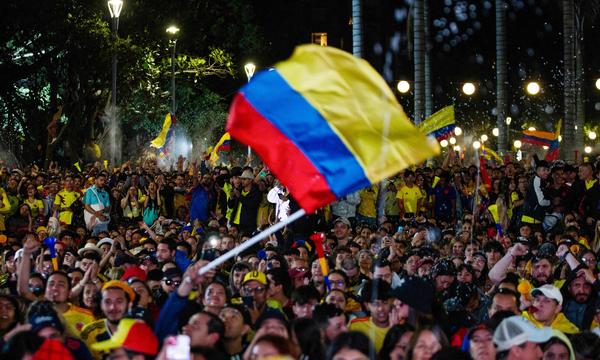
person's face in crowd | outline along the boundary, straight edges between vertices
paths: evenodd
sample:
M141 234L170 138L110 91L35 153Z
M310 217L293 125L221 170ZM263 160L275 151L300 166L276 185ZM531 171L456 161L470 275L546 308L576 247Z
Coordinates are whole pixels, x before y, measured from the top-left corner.
M545 284L551 279L552 275L552 266L548 259L542 259L537 262L533 264L532 273L532 277L540 284Z
M426 277L431 275L431 272L433 267L433 263L429 262L425 262L418 267L417 274L420 277Z
M223 322L225 327L224 336L225 339L237 339L245 335L249 331L250 327L244 323L244 319L242 314L237 309L225 307L220 312L219 316Z
M61 241L68 247L72 247L73 245L73 237L70 235L65 234L62 238Z
M156 245L154 243L150 242L145 242L143 245L144 249L145 249L150 252L155 252L156 250ZM135 235L137 235L136 233ZM132 237L133 239L133 236Z
M168 245L163 243L159 243L157 246L156 257L159 262L166 262L171 260L173 256L173 254L169 249Z
M367 251L362 251L359 255L358 259L359 265L362 269L366 269L370 270L372 263L372 258L369 252Z
M466 232L470 234L472 230L472 224L470 222L466 222L462 224L461 230L462 232Z
M245 283L242 287L242 296L252 296L256 308L262 308L266 301L266 286L257 281L252 280Z
M433 354L437 352L441 349L441 345L434 333L428 330L425 330L420 333L418 338L415 343L413 350L412 357L410 357L414 360L429 360Z
M216 333L208 333L208 324L210 320L209 315L199 313L193 315L188 322L182 329L183 334L190 336L190 343L191 347L203 346L204 347L211 347L215 345L219 339L219 335Z
M490 268L499 261L502 256L502 253L500 252L495 248L491 248L488 252L484 253L486 254L487 262L489 264Z
M473 281L473 275L465 268L463 268L457 275L457 281L461 283L472 283Z
M5 330L15 322L16 310L13 304L9 300L4 298L0 298L0 330Z
M312 281L316 283L321 283L324 281L321 266L319 259L317 259L312 262L311 267L311 271Z
M494 360L496 357L496 349L494 345L492 337L494 335L487 329L480 329L475 331L474 331L470 338L470 343L469 352L473 360Z
M334 340L339 334L344 333L349 331L346 325L346 318L343 313L342 315L335 316L328 319L328 323L325 329L325 336L327 340L327 344L328 343Z
M526 342L525 344L518 346L514 346L510 349L510 353L512 354L514 358L525 360L537 360L542 359L543 353L539 344L532 342Z
M250 360L261 360L265 359L278 358L279 355L282 355L277 348L267 341L259 341L252 347L250 356Z
M452 255L455 256L463 256L464 252L464 245L462 242L458 241L456 241L453 246L452 249Z
M505 176L509 178L513 178L515 174L515 169L513 165L512 164L508 164L505 168Z
M54 194L58 193L59 189L59 187L58 183L54 182L53 181L50 185L50 191L53 195Z
M177 287L181 284L181 280L182 280L180 276L171 276L173 277L167 279L163 279L161 282L161 286L163 290L164 291L168 294L169 294L177 289Z
M221 241L221 250L226 251L228 251L234 248L235 246L235 242L232 236L224 236Z
M549 346L547 346L543 354L543 360L568 360L570 357L569 349L562 343L554 343Z
M582 256L582 258L583 262L587 265L589 269L594 270L595 270L597 266L597 262L596 258L594 254L590 252L587 253Z
M411 255L407 260L404 266L405 271L406 271L409 276L415 274L417 270L417 266L420 259L421 258L417 255Z
M350 254L352 253L345 251L341 251L336 254L336 268L341 268L341 265L344 259L352 255Z
M379 299L372 302L367 302L367 307L369 310L373 323L380 327L387 327L389 323L389 314L391 310L391 300L379 300Z
M309 256L308 251L306 248L302 247L298 247L299 256L297 257L300 259L308 260Z
M296 318L312 318L314 306L317 304L317 299L310 299L306 304L302 304L296 303L293 306L293 313L295 314Z
M212 283L206 288L204 296L203 303L205 307L214 307L220 309L224 307L227 299L226 291L223 285L216 283Z
M83 278L83 272L79 271L74 271L70 273L69 272L68 276L70 279L72 284L78 284Z
M277 335L285 338L289 338L289 334L285 325L281 320L273 318L268 318L261 323L260 329L264 329L263 331L267 334Z
M139 297L138 305L142 307L142 308L146 308L151 302L152 301L152 297L148 289L145 285L138 281L134 282L130 285L130 286Z
M232 275L233 284L233 288L232 290L236 291L240 289L244 276L249 272L249 270L245 268L238 268L233 271L233 277Z
M94 297L98 292L97 287L93 284L87 284L84 286L83 293L83 304L86 308L91 309L95 306L94 301Z
M109 288L102 291L101 309L108 321L114 324L118 323L125 315L128 311L129 301L127 298L127 296L123 290L118 288Z
M435 278L435 282L436 290L437 292L441 292L447 289L451 286L454 281L454 276L448 275L440 275Z
M531 235L531 228L527 225L523 225L525 226L521 226L519 230L520 236L527 238L529 238Z
M474 252L478 250L478 246L479 245L470 243L466 245L464 253L466 258L469 259L471 259L473 255Z
M541 168L536 169L536 174L543 180L547 179L550 173L550 171L548 168L544 167L539 167Z
M100 245L100 248L102 251L104 255L108 254L109 250L110 252L111 244L107 243Z
M336 273L332 273L334 274L329 275L329 280L331 285L331 289L335 289L343 291L346 291L346 285L344 277L340 274Z
M588 282L586 280L584 276L579 276L573 280L569 286L569 291L570 295L574 298L576 302L582 304L587 303L592 293L592 285Z
M339 221L334 224L334 226L333 231L336 238L339 239L346 239L348 238L350 234L350 230L349 226L340 221Z
M30 197L34 197L36 193L36 190L34 186L33 185L29 185L27 188L27 196Z
M369 357L361 352L357 350L345 347L341 349L333 356L332 360L369 360Z
M16 265L14 257L14 254L13 256L9 256L6 260L5 264L7 272L11 273L11 274L16 272Z
M185 184L184 177L182 175L178 175L175 181L176 187L183 188Z
M259 262L260 264L260 259L256 256L252 256L248 258L247 261L251 266L253 270L257 270L258 268Z
M592 178L592 170L590 166L583 165L579 167L579 178L582 180L588 180Z
M48 279L46 287L45 295L45 299L50 301L56 304L60 304L64 303L68 300L69 290L70 292L68 280L61 274L52 274Z
M405 331L402 335L398 340L391 352L390 351L389 358L392 359L406 359L406 350L408 346L413 333L412 331Z
M346 307L347 302L343 292L338 290L334 290L332 289L326 297L325 300L326 303L335 305L337 307L341 310L344 311Z
M547 297L541 294L534 297L533 305L537 310L532 314L535 319L539 322L547 326L549 326L555 318L557 314L561 311L561 307L556 300Z
M45 339L54 339L59 340L63 337L62 336L61 332L57 329L53 327L49 326L48 326L38 330L37 335Z
M558 187L563 186L565 182L564 171L560 169L556 170L552 173L552 178L554 185L556 185Z
M393 275L390 266L378 267L380 266L375 266L373 277L375 279L381 279L391 285Z
M360 249L367 249L368 245L367 241L365 237L360 236L355 239L354 240L355 243L359 245Z
M515 314L519 314L519 310L517 306L516 298L510 294L497 294L493 297L491 306L488 310L489 319L498 312L503 311L510 311Z
M95 184L97 188L104 188L104 187L106 183L106 177L102 176L98 176L95 180Z
M95 261L87 258L83 258L80 262L80 266L79 264L80 269L84 272L88 270L92 265Z

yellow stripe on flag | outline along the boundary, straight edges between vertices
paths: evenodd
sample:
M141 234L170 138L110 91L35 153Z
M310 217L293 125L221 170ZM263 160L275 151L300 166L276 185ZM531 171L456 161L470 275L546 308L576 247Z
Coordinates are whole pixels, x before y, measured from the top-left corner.
M170 113L168 113L165 118L164 122L163 123L162 129L158 136L151 142L150 146L158 149L162 148L165 144L167 135L172 123Z
M455 113L453 105L449 105L441 109L427 118L419 125L419 129L425 134L429 134L435 131L451 124L455 123Z
M220 139L217 144L213 147L213 150L211 151L209 160L210 160L212 166L216 165L217 162L219 157L218 154L218 150L222 144L226 141L231 140L231 136L230 136L229 132L226 132Z

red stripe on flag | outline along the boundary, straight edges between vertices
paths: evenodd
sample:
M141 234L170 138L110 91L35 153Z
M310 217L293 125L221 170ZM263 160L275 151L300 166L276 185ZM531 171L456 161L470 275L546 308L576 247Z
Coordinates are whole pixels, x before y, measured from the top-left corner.
M290 192L303 209L311 213L336 199L324 177L313 164L296 145L269 121L262 116L245 98L242 93L238 93L235 98L230 109L227 130L231 135L239 141L250 146L263 160L278 179L289 188Z

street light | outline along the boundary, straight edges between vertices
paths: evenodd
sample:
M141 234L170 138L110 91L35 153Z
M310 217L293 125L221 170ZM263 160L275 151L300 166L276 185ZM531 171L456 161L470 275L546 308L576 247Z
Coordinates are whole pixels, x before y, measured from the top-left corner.
M476 88L474 84L470 82L467 82L463 84L462 89L463 93L468 96L474 95Z
M529 95L537 95L540 91L541 88L540 87L539 83L535 82L536 81L532 81L528 83L526 87L526 90Z
M448 140L444 139L443 138L440 142L440 146L444 148L448 146L449 142L448 144Z
M528 128L528 131L536 131L536 128L532 126Z
M507 117L506 120L506 124L509 125L511 124L512 120L512 118L511 117Z
M522 146L522 142L519 140L515 140L513 144L516 149L520 149Z
M405 80L398 81L397 88L400 93L406 93L410 90L410 86L409 82Z
M455 137L451 137L449 140L449 142L451 145L455 145L456 143L456 139Z
M486 134L482 134L484 135L481 135L481 142L485 142L489 139L487 135Z
M456 136L460 136L462 133L462 129L459 127L455 127L454 131Z
M461 147L459 145L455 145L453 148L453 150L459 152L461 151Z
M477 150L477 149L481 148L481 142L476 140L476 141L473 142L473 148Z
M595 140L597 136L596 132L592 131L589 131L588 136L590 140Z
M497 128L493 128L492 131L493 136L498 137L499 135L499 129Z
M600 90L600 78L596 80L595 85L598 90Z
M247 63L244 67L246 75L247 75L248 82L250 81L254 74L256 67L253 63Z
M585 146L584 151L586 154L590 154L592 151L592 147L590 146Z
M180 30L177 26L171 25L165 30L169 35L170 39L170 43L172 46L171 60L172 70L172 90L171 88L172 96L172 108L171 113L174 115L176 111L176 81L175 62L177 35Z

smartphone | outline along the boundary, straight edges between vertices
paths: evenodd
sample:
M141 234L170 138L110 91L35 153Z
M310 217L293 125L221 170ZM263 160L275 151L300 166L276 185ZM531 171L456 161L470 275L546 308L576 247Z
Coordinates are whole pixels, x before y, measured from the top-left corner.
M168 340L167 339L166 350L166 360L190 360L190 337L187 335L178 335Z

